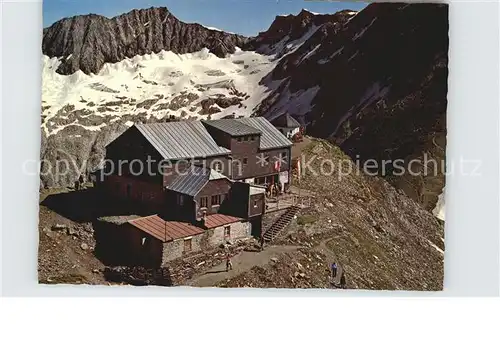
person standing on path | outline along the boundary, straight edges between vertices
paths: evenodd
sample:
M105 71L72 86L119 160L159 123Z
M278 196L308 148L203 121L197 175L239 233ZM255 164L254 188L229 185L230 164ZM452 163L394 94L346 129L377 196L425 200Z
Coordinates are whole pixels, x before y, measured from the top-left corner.
M264 249L264 244L265 242L263 234L261 234L260 237L260 248L262 252Z
M232 266L231 257L228 253L227 255L226 258L226 272L227 272L233 268Z
M331 268L332 274L332 278L334 281L337 275L337 265L334 261L334 263L332 263Z

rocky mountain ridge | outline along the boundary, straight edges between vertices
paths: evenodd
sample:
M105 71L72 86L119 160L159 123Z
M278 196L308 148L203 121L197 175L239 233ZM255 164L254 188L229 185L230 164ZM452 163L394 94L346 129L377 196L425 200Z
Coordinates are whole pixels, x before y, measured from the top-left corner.
M185 23L179 20L165 7L152 8L133 11L111 18L93 14L76 16L63 19L44 29L42 47L43 53L50 57L59 57L64 59L56 72L63 74L71 74L79 70L87 74L92 73L98 73L105 63L116 63L128 57L156 53L162 50L171 51L179 54L198 51L207 47L211 52L220 57L234 52L236 46L242 47L247 41L246 37L208 28L196 23Z
M276 58L280 58L294 49L295 49L317 31L321 27L325 25L332 25L339 28L352 17L358 13L350 10L343 10L333 14L316 14L304 9L296 15L277 16L267 31L261 32L255 37L250 39L245 46L245 50L254 50L259 53L266 55L275 55Z

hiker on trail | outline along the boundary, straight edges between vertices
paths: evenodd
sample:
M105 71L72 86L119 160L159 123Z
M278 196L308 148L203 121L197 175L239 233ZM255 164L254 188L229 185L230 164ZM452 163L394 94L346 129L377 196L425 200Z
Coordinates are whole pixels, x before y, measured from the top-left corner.
M343 271L340 279L340 285L342 289L345 289L346 287L346 281L344 272Z
M227 271L232 270L233 266L232 268L231 256L228 254L226 257L226 272L229 272Z
M334 263L332 263L331 267L332 275L332 279L335 279L337 275L337 265L334 261Z
M264 249L264 244L265 242L264 237L261 233L260 238L260 247L262 252Z

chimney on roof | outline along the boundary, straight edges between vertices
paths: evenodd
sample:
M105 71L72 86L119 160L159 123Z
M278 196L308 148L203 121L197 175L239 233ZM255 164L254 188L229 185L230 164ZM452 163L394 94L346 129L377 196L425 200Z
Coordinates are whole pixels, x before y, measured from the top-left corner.
M201 226L205 228L206 228L206 223L207 215L206 211L203 211L203 212L200 222L201 222Z

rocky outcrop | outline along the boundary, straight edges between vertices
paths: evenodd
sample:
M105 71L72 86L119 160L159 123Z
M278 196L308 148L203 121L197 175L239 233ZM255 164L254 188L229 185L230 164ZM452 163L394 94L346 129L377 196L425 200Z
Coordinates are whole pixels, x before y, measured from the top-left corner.
M175 17L168 9L163 7L140 10L134 10L130 12L110 19L106 17L93 14L65 18L44 29L42 48L43 54L52 57L59 57L63 59L57 73L70 74L80 70L87 74L99 72L104 63L116 63L128 57L161 52L161 50L172 51L179 54L199 51L206 47L214 54L221 57L234 52L236 46L242 47L248 41L245 37L216 30L209 29L197 23L190 24L182 22Z
M109 126L105 127L99 131L94 131L88 130L80 126L69 126L58 133L47 138L45 137L45 133L42 133L41 158L43 161L41 165L41 186L46 188L64 186L73 186L75 181L81 176L88 182L90 172L96 168L105 157L105 145L111 141L128 128L122 124L112 124Z
M314 14L311 12L303 9L298 15L277 16L267 31L260 32L258 36L251 39L244 48L248 50L254 50L263 54L276 54L278 58L292 50L305 39L319 28L326 24L340 26L357 13L350 10L340 11L334 14Z
M211 115L209 114L220 112L220 108L227 108L231 106L236 106L241 104L242 99L238 97L231 97L217 96L219 97L210 98L200 101L201 109L200 114L205 115Z

